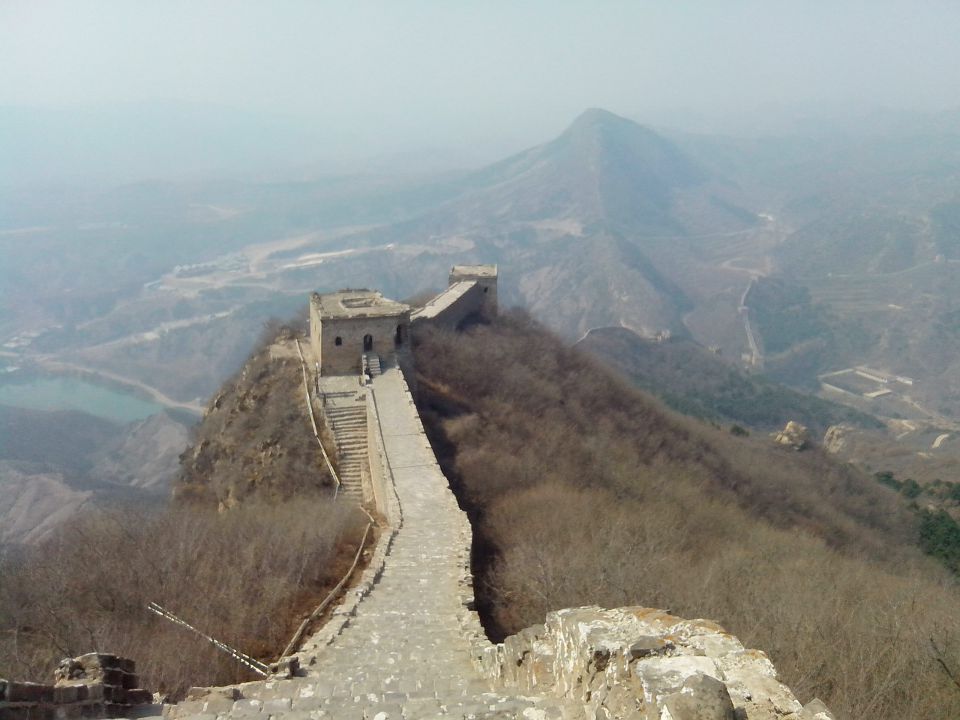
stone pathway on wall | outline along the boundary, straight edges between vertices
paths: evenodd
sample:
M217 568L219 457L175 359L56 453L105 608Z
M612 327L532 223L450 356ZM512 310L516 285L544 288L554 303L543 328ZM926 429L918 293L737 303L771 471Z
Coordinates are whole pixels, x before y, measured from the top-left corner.
M338 457L338 473L341 483L340 494L343 499L359 503L365 500L363 482L367 460L367 437L365 391L359 388L357 378L349 378L347 383L341 382L337 384L321 381L324 400L320 405L321 413L325 415L337 445Z
M533 698L493 692L471 661L470 635L479 631L474 616L464 608L464 598L473 596L464 583L464 569L469 560L470 528L438 466L400 371L391 367L373 380L372 387L378 409L387 459L392 470L402 513L402 524L385 559L382 576L331 644L314 651L313 664L305 664L306 677L249 683L168 708L167 717L200 720L222 718L367 718L381 720L424 718L526 718L533 720L580 717L584 706L566 704L555 698Z

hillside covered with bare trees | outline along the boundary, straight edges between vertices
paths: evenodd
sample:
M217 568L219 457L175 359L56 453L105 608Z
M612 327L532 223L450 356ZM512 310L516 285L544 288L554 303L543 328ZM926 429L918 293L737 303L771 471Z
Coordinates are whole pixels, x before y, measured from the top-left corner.
M220 685L251 679L251 673L203 639L146 611L149 602L159 603L205 633L263 662L276 661L301 621L344 575L357 551L367 518L353 504L333 502L327 474L306 416L299 360L289 354L290 331L275 323L267 327L250 358L211 400L203 421L193 429L191 446L181 456L182 464L172 503L145 506L119 502L105 508L91 506L32 546L0 545L0 678L46 681L61 659L102 648L135 659L145 686L178 699L194 685Z
M960 714L960 691L944 667L960 666L955 580L917 549L917 522L894 492L852 468L837 464L818 449L801 452L774 446L766 437L740 436L676 414L614 376L584 354L568 348L524 315L513 315L457 335L432 329L420 334L417 345L418 405L439 458L475 525L474 564L482 613L488 631L497 638L542 620L547 610L584 604L657 606L685 616L715 619L748 644L766 649L785 679L805 701L818 695L841 717L949 718Z

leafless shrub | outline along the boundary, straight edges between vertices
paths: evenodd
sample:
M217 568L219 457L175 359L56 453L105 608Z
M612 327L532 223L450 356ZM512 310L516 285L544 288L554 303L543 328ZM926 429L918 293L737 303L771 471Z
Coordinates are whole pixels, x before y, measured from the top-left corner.
M269 342L258 350L212 399L203 421L194 431L191 446L181 457L181 470L173 491L177 500L230 508L249 499L282 500L330 493L333 485L313 434L303 390L301 364L290 341L292 331L279 326L265 334ZM279 337L284 342L277 348L271 343ZM273 349L280 349L281 356L274 356Z
M271 660L280 652L304 613L338 578L337 548L351 556L350 544L359 541L360 520L331 503L316 499L269 506L250 503L224 514L184 506L156 515L133 512L99 512L79 518L46 543L4 563L0 588L0 677L47 681L60 658L97 650L116 653L136 659L145 687L181 694L191 685L224 684L250 678L240 666L199 638L148 613L145 605L154 600L205 632L253 656Z
M585 604L658 606L685 617L708 617L722 623L748 645L766 650L800 698L822 697L840 717L952 718L960 716L960 692L931 652L931 636L947 667L960 667L960 622L954 610L959 599L953 579L916 550L914 521L895 495L861 474L817 452L783 452L761 437L738 437L665 410L657 401L627 386L593 362L569 350L522 315L458 335L427 329L417 339L418 403L438 456L476 524L475 567L487 631L497 637L542 621L547 610Z

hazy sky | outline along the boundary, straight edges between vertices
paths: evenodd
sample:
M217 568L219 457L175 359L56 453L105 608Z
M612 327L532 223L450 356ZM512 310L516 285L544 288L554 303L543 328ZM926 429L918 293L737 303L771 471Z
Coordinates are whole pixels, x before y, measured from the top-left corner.
M668 122L678 117L748 116L770 110L771 104L820 108L827 114L880 106L934 110L960 106L960 3L955 0L867 1L710 0L642 2L392 0L388 2L261 0L206 1L0 0L0 105L106 105L157 100L199 102L289 116L378 150L497 141L522 144L547 139L586 107L601 106L644 122Z

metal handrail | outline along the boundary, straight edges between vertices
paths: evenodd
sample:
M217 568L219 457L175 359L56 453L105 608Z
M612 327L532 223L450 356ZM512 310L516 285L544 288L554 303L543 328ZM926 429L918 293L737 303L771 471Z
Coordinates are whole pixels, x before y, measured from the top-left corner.
M249 656L202 632L155 602L150 602L147 607L149 611L171 622L189 630L203 638L212 644L218 649L226 653L258 674L265 677L269 675L270 669L267 665Z
M308 412L313 432L328 470L336 483L335 496L335 500L341 487L341 482L327 454L319 435L309 391L309 386L305 361L298 338L294 338L301 363L304 389Z
M352 564L344 576L317 607L311 613L308 617L304 619L282 653L281 658L289 655L300 642L304 633L311 622L315 620L326 608L329 604L341 591L355 570L360 558L370 531L374 524L373 518L367 513L370 520L365 530Z

